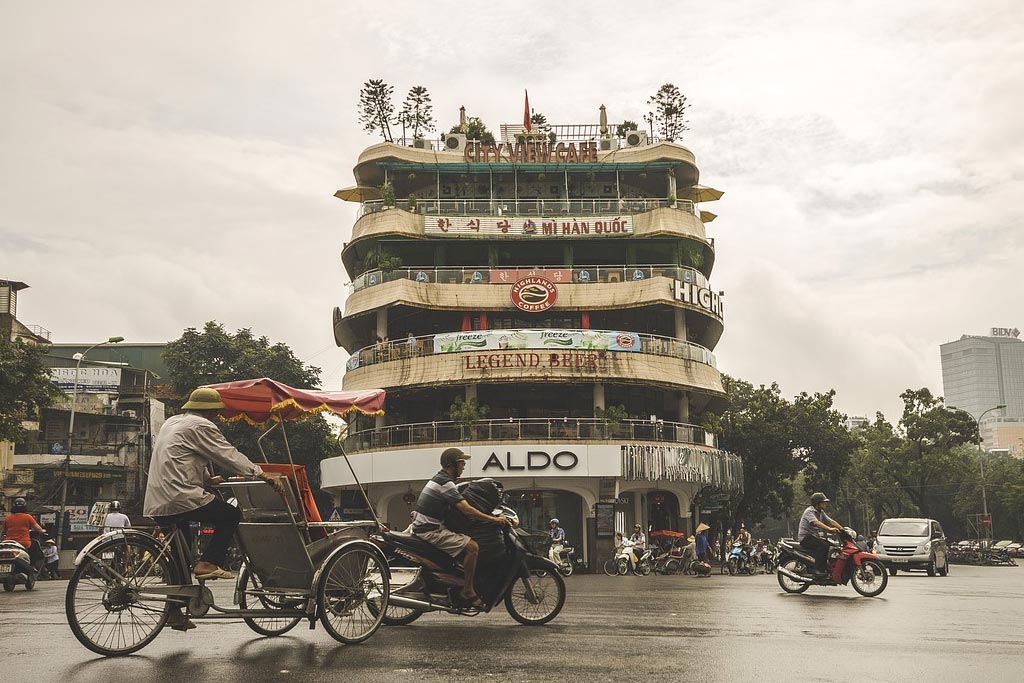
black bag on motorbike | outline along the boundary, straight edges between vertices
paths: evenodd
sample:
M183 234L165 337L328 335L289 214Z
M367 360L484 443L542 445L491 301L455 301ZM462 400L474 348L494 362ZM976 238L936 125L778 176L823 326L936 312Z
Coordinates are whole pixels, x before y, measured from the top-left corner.
M445 526L452 531L469 535L480 547L479 565L484 566L499 560L504 560L507 552L501 527L497 524L467 517L457 510L451 508L444 519ZM500 492L492 479L481 479L467 483L461 490L462 495L469 504L478 510L489 515L501 504Z

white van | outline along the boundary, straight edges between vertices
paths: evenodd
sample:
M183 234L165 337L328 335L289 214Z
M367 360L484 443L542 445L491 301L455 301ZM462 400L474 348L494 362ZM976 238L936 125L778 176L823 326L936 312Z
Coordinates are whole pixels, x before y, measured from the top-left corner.
M875 552L884 565L888 568L890 575L895 575L898 570L924 569L931 576L947 576L949 569L949 561L945 536L940 524L935 520L923 518L890 518L883 521L879 527L875 543Z

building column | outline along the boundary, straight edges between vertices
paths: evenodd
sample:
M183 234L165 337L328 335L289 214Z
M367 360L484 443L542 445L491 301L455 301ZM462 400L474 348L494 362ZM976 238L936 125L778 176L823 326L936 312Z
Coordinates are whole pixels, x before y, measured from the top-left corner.
M685 424L689 422L690 417L688 392L683 391L679 392L677 417L678 421Z
M380 308L376 313L376 336L382 339L389 336L388 333L388 313L387 308Z
M687 328L684 309L677 307L673 309L674 319L674 337L678 340L683 341L687 341Z
M464 401L468 404L472 401L477 401L477 387L475 384L465 385Z
M605 407L605 388L603 384L599 383L595 383L593 386L593 405L595 413L599 408L603 410Z
M670 197L676 194L677 187L676 178L674 173L667 174L668 184L668 192L667 196Z

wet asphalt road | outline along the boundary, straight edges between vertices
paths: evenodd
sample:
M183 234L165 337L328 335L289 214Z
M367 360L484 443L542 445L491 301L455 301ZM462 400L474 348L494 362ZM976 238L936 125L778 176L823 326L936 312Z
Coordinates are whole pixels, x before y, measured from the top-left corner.
M850 587L812 588L803 595L782 594L773 576L695 578L687 576L614 577L577 575L568 579L569 597L563 613L547 627L518 626L501 608L473 619L428 614L409 627L383 628L362 646L336 644L320 627L311 632L302 624L286 636L270 639L258 637L241 622L203 622L187 635L167 629L136 656L107 660L84 649L69 631L62 608L66 581L41 582L33 592L0 593L0 636L7 666L13 664L18 681L100 682L104 683L240 681L496 681L634 681L653 676L666 681L825 681L863 679L885 681L1024 681L1024 567L989 568L953 566L949 578L930 578L918 573L893 576L881 598L860 598ZM222 585L216 593L230 598L230 586Z

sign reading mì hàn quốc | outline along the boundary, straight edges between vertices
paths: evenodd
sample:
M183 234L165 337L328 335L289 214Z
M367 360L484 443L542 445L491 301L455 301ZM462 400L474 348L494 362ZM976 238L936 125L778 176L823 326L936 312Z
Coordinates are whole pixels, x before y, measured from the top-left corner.
M501 235L538 238L555 237L613 237L633 234L632 216L626 215L602 217L543 217L535 218L488 216L453 216L425 218L424 233L433 236L490 236Z

